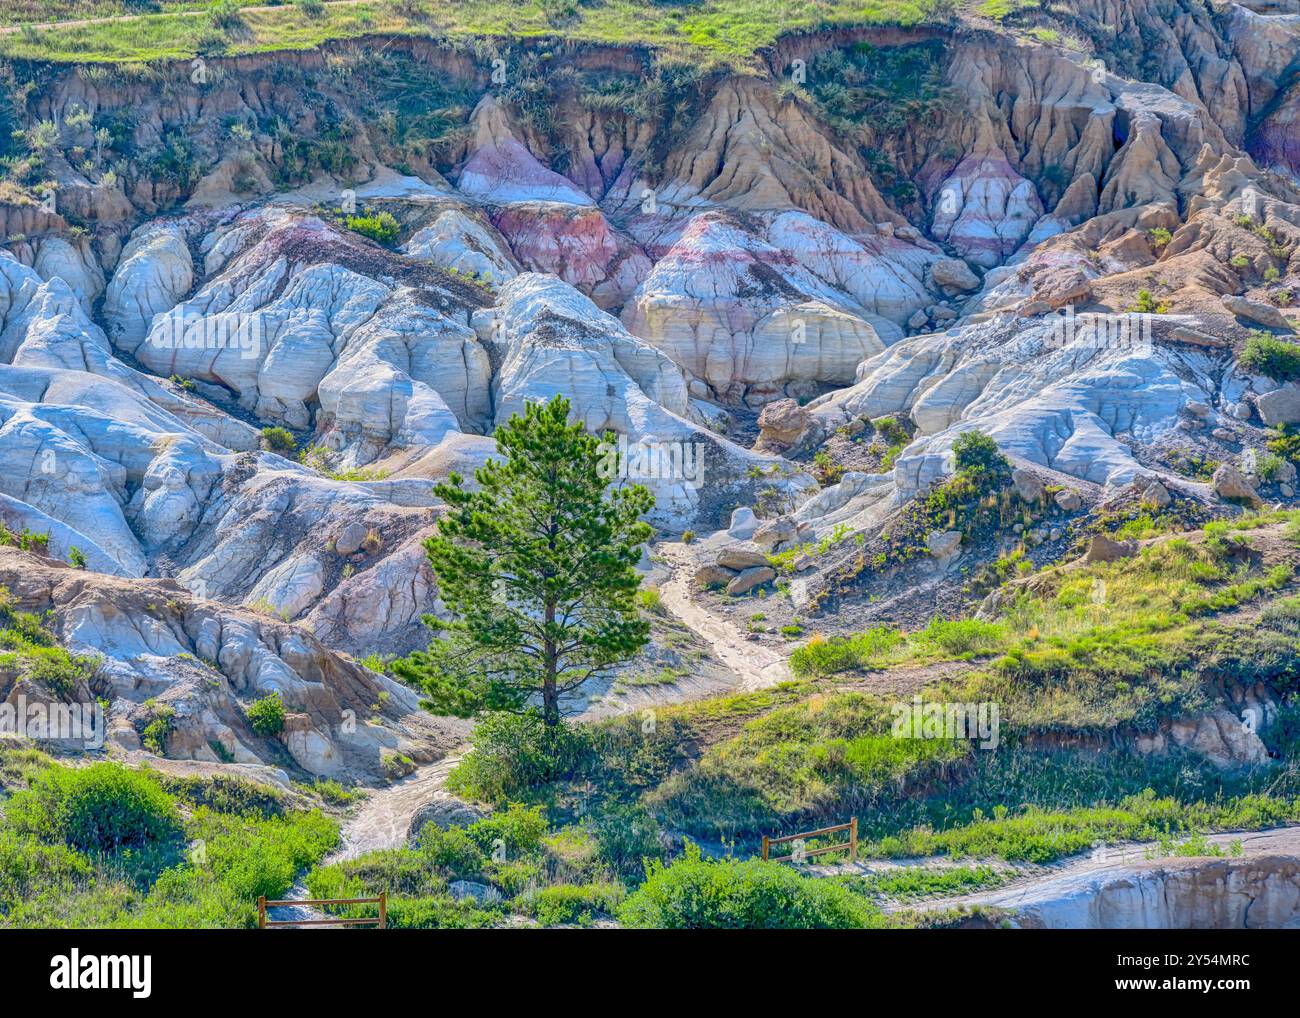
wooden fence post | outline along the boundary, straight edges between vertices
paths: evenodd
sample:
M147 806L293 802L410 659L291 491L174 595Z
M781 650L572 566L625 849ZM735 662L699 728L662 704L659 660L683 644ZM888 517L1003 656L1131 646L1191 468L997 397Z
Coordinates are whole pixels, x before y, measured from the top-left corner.
M378 929L386 929L386 899L387 893L386 890L381 892L379 899L379 916Z
M851 820L850 825L850 857L852 862L857 862L858 840L858 821L855 815Z
M769 837L765 834L762 839L762 859L766 862L769 858Z
M267 908L265 895L261 895L258 900L259 914L259 929L265 929L267 920L266 911Z

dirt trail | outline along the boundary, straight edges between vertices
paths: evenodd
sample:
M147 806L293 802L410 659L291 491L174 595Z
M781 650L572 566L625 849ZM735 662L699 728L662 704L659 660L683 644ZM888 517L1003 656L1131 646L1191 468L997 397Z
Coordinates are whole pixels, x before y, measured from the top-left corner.
M386 787L372 790L354 813L343 821L340 847L323 860L320 865L335 863L376 850L406 846L409 824L419 809L432 800L443 787L450 772L461 759L463 747L432 763L422 766L409 776ZM287 921L321 920L329 917L315 907L288 906L268 910L269 919ZM284 900L304 900L310 898L306 885L300 880L291 889Z
M660 588L662 603L669 611L708 643L718 658L738 676L741 690L751 691L770 687L792 678L787 658L773 650L751 641L729 621L714 614L693 601L690 595L695 563L690 551L679 542L657 544L654 552L666 561L671 569L671 577Z
M449 774L461 758L461 751L456 751L438 761L423 766L407 777L389 786L371 791L355 813L344 822L341 845L325 862L336 862L354 857L371 851L405 845L409 824L418 810L431 801L444 785Z

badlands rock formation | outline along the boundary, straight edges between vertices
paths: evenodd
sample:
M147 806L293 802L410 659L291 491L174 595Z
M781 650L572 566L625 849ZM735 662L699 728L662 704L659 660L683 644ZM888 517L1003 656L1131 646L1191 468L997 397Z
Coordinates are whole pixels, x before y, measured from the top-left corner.
M9 531L47 533L53 558L84 554L86 567L120 595L175 583L205 606L172 625L163 657L198 654L203 618L240 618L249 649L297 638L363 686L379 681L328 654L404 653L424 642L420 616L442 610L420 546L438 518L432 486L453 470L468 475L494 451L490 433L528 402L563 393L589 429L612 432L619 480L646 482L658 498L652 521L664 535L726 531L705 547L706 580L738 595L778 580L769 564L719 549L736 541L797 562L789 593L802 611L849 556L952 471L951 446L964 431L986 432L1070 520L1087 516L1132 486L1228 512L1228 499L1290 502L1295 468L1263 466L1271 427L1300 422L1296 387L1239 361L1252 330L1288 338L1300 273L1298 24L1291 15L1178 0L1083 0L1071 48L980 26L855 29L783 39L747 72L670 72L645 53L578 48L563 73L542 73L533 47L514 52L522 79L502 86L468 49L424 39L389 39L379 54L352 49L212 62L222 72L196 83L181 66L156 69L166 88L129 74L52 71L18 110L24 126L64 125L41 158L59 186L59 215L17 198L0 204L0 515ZM904 593L922 602L969 562L969 548L944 526L925 536L928 574ZM914 57L930 69L921 85L899 73L851 95L817 67L904 67ZM212 740L246 744L225 703L194 704L193 753ZM102 639L125 676L145 635L73 623L64 630L79 647ZM417 93L425 98L428 136L393 130L384 112ZM44 596L82 580L45 565ZM379 211L393 217L395 237L366 224ZM84 117L117 130L97 142Z
M453 729L421 712L413 692L330 651L304 629L214 601L195 598L174 580L130 580L81 571L9 548L0 548L0 584L9 590L17 609L43 614L62 643L95 650L100 660L88 691L108 703L107 744L131 753L142 749L141 732L164 709L174 712L166 745L169 757L279 769L287 759L309 774L378 780L396 759L428 761L455 737ZM276 694L280 696L287 712L284 733L264 738L253 730L239 704ZM31 683L14 683L2 691L11 704L42 695Z
M1161 858L1154 846L1116 846L1064 865L1059 872L1014 882L999 891L963 899L962 903L1009 909L1018 928L1083 929L1292 929L1300 922L1300 848L1294 828L1236 836L1213 836L1208 843L1218 857L1194 858Z

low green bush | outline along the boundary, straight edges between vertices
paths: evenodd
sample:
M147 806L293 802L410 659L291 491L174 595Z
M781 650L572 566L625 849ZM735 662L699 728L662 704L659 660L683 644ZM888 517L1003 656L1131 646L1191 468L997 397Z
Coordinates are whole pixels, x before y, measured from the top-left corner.
M348 216L345 221L347 228L386 246L393 244L400 234L400 225L393 215L385 211L374 213L369 212L358 216Z
M802 875L784 864L760 861L703 860L697 846L690 845L684 856L670 865L652 864L645 883L625 900L618 913L621 921L631 928L705 929L857 929L883 925L883 913L839 884Z
M83 768L54 767L36 777L29 788L15 794L6 807L7 820L18 830L79 849L110 852L163 845L180 839L181 818L171 799L152 775L105 762Z
M1008 470L1008 463L993 438L977 429L973 429L961 433L954 441L952 445L955 466L958 471L980 474L995 474Z
M272 737L282 732L285 724L285 710L280 692L275 692L254 702L245 712L250 725L256 734L265 737Z
M1248 338L1239 360L1240 365L1248 371L1268 377L1281 382L1291 381L1300 378L1300 345L1273 336L1265 332L1255 331Z
M286 456L293 456L297 451L297 443L292 433L282 427L265 427L260 431L261 444L264 449Z
M591 750L584 730L568 725L548 727L537 714L514 715L492 714L480 721L471 737L471 749L449 777L448 788L483 801L497 803L526 797L528 793L560 776L578 773Z
M543 926L553 926L578 923L584 925L601 916L613 916L625 895L624 887L615 883L595 883L583 885L563 884L544 888L522 896L522 908Z

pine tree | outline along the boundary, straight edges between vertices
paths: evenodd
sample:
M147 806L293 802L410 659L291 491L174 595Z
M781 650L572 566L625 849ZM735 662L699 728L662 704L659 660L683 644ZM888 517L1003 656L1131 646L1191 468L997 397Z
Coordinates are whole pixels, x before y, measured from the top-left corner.
M529 404L496 431L497 450L506 460L490 460L474 474L479 489L470 491L456 473L434 491L450 508L424 546L438 583L440 597L456 620L447 624L426 616L425 623L446 634L433 640L428 649L393 664L393 672L426 691L425 707L433 711L467 717L486 711L524 712L536 696L548 729L561 723L561 698L635 654L647 641L648 626L633 602L640 580L634 568L653 529L640 518L653 506L653 496L642 485L609 488L608 446L578 423L568 423L569 401L557 395L549 404Z

